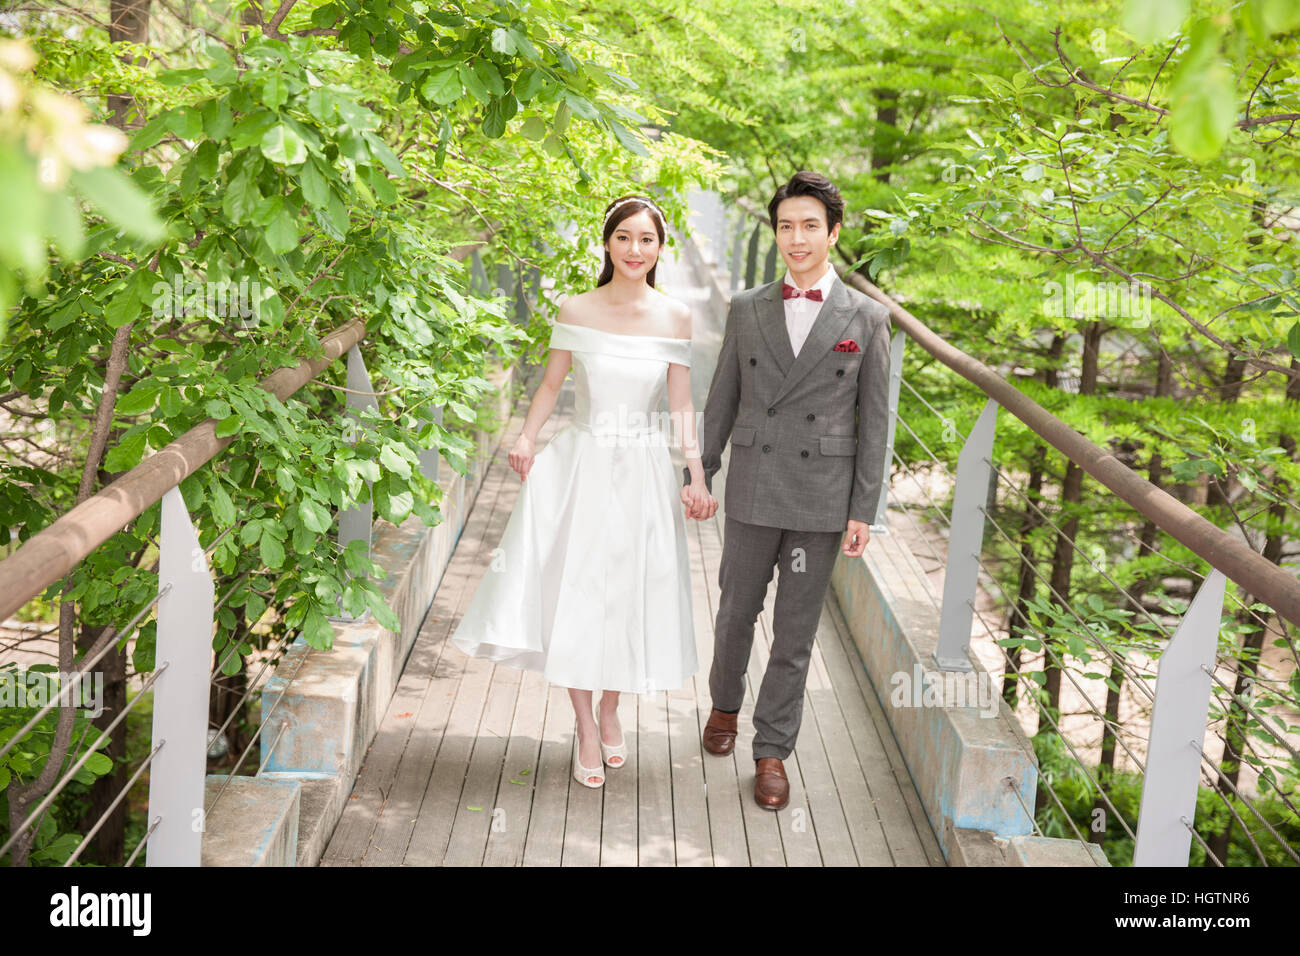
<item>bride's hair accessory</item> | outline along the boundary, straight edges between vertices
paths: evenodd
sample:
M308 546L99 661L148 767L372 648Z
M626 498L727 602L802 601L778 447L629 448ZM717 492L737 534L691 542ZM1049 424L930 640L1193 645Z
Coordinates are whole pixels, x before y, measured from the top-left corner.
M647 198L639 197L628 197L617 202L609 209L605 216L602 228L607 225L614 211L621 206L629 202L637 201L647 205L657 216L660 222L666 230L666 219L662 212L656 204Z

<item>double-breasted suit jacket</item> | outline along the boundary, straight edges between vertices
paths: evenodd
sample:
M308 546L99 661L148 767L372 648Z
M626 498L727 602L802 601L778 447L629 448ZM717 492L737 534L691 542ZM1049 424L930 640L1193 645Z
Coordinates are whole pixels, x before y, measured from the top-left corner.
M728 516L746 523L803 531L845 531L848 518L867 523L874 519L884 479L891 327L887 308L847 285L837 276L798 355L794 354L787 329L781 289L783 279L734 294L730 302L722 344L703 415L700 455L708 489L729 439L732 447L724 500ZM836 351L837 343L856 342L858 351Z

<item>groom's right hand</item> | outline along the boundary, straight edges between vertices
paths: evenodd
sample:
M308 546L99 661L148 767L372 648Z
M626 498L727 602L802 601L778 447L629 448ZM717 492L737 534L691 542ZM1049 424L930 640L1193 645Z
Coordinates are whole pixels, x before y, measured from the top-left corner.
M687 506L687 517L698 520L706 520L716 514L717 502L708 491L699 496L693 495L690 485L683 485L681 493L682 502Z

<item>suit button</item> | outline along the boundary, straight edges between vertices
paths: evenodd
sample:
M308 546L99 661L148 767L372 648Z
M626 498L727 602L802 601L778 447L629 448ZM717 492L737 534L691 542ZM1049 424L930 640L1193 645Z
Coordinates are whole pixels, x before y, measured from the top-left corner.
M836 375L839 376L843 376L844 374L844 370L842 369L837 369L836 371Z
M801 453L801 457L805 457L805 458L809 456L809 452L806 450L802 450Z
M749 359L749 363L752 367L756 365L756 360L753 356Z
M810 421L814 421L815 419L815 415L811 413L807 415L807 420Z
M767 414L768 412L769 417L774 416L775 414L775 409L773 408L769 408Z
M770 445L766 444L762 445L762 449L765 453L770 451Z

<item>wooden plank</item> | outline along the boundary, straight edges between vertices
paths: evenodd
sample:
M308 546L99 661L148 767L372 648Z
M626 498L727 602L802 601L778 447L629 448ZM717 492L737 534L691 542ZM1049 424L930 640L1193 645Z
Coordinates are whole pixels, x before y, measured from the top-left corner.
M747 688L738 717L738 734L734 752L724 759L731 762L746 835L747 850L752 866L780 866L786 863L776 814L758 806L753 797L754 778L752 752L753 725L752 712L761 671L757 669L757 649L762 640L756 626L754 645L747 671ZM706 534L702 537L707 580L713 606L717 606L720 593L717 583L722 550L721 525L715 525L718 535Z
M389 791L389 797L375 822L370 845L362 861L365 865L393 865L405 858L405 852L418 823L419 814L454 703L457 698L468 657L453 648L452 656L446 656L447 640L468 605L489 557L482 544L487 536L498 537L508 517L508 506L518 492L502 480L501 469L490 469L485 477L484 488L466 519L465 528L421 627L403 673L432 674Z
M816 692L830 689L825 672L815 666L818 655L817 644L821 637L820 632L814 640L805 690L802 720L793 758L797 758L806 806L813 825L802 829L794 813L784 832L799 835L815 831L820 863L829 866L855 866L858 862L854 851L844 810L829 764L829 760L821 734L821 722L818 718ZM828 627L832 639L836 639L832 627ZM828 722L834 717L828 712L826 718ZM792 806L794 806L794 789L792 785Z
M517 866L523 863L525 846L532 815L532 805L537 782L537 774L547 701L547 683L539 671L526 671L522 675L516 708L511 727L495 804L498 809L490 829L483 866Z
M705 751L700 743L713 865L718 866L748 866L750 861L734 754L723 758ZM697 648L701 667L694 680L695 703L697 714L697 740L702 732L712 706L708 684L708 678L712 660L713 626L716 619L716 604L709 586L704 541L708 538L718 540L717 516L707 521L692 523L691 549Z
M570 773L571 732L573 716L567 690L548 684L546 709L524 855L524 866L561 866L563 854Z
M443 707L448 694L453 694L462 666L442 667L442 675L454 680L450 689L444 680L434 682L446 637L471 596L483 530L492 521L502 484L498 477L488 474L479 507L469 517L460 545L452 556L420 628L383 721L365 757L350 799L323 854L332 863L362 863L376 840L390 849L378 851L371 862L392 865L399 858L414 821L413 817L440 739L447 708ZM427 755L427 766L412 767L406 755L419 728L418 759ZM389 825L381 828L381 822L392 799ZM399 788L399 772L406 761L405 775ZM426 714L424 708L432 700L434 709ZM393 820L402 820L394 829Z
M637 772L638 792L638 826L637 830L638 864L644 866L671 866L675 864L675 855L670 760L669 756L667 703L663 694L641 695L637 706L638 754Z
M563 854L561 866L598 866L600 862L602 819L604 792L603 787L595 789L587 787L571 777L574 764L570 762L566 768L568 788L568 803L563 838ZM567 689L561 688L565 702L565 718L568 734L570 761L576 761L578 757L576 730L576 718Z
M478 728L491 684L491 676L495 665L489 661L470 657L456 692L441 744L438 749L403 861L416 865L441 865L448 848L453 822L459 810L475 733Z
M446 866L482 866L492 825L504 825L495 802L501 784L503 763L519 689L518 671L513 669L514 680L502 679L502 672L512 670L499 664L495 669L482 718L473 739L473 748L459 803L456 808L447 850L442 862Z
M624 764L615 770L605 766L606 781L604 789L600 866L638 866L638 807L640 792L639 776L642 766L639 746L638 719L641 703L640 695L623 692L620 696L619 715L628 752Z
M675 859L678 866L712 865L713 860L703 762L704 757L714 758L703 751L700 737L701 727L695 700L694 677L685 686L688 697L679 692L667 694Z
M848 829L848 833L858 865L881 866L894 865L867 778L875 768L863 766L853 745L854 735L873 732L875 728L859 728L850 723L840 699L843 694L861 694L848 668L832 614L823 606L819 633L811 665L820 678L817 686L809 691L812 712L811 717L816 722Z
M782 763L789 782L789 802L786 808L780 811L765 810L751 799L750 804L756 812L773 818L781 841L786 864L790 866L821 866L822 862L817 833L817 822L811 814L804 783L799 750L795 749ZM757 625L749 672L755 706L764 671L768 663L771 640L770 625L777 583L774 575ZM750 710L748 734L753 735L751 706ZM749 777L752 786L754 761L747 764L751 769Z
M839 637L840 658L860 690L855 696L848 687L839 699L850 725L858 729L853 735L852 740L861 764L876 771L868 776L867 780L895 866L946 865L889 725L868 678L837 601L831 596L832 619ZM837 656L830 641L826 643L827 657Z

